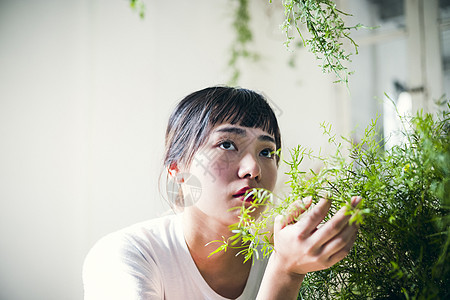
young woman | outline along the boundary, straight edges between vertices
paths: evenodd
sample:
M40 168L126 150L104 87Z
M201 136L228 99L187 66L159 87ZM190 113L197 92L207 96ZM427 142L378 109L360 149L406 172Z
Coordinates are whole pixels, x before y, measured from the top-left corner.
M346 257L357 235L357 226L348 224L349 219L344 210L339 211L327 222L320 226L330 207L329 201L323 199L316 205L307 211L298 222L291 221L302 212L299 204L294 204L291 216L280 216L274 220L274 250L270 258L244 262L243 255L237 255L238 250L232 249L209 256L217 246L210 241L231 237L229 226L238 221L239 211L232 208L250 204L244 195L248 189L259 188L271 190L275 187L279 157L273 154L281 145L280 133L275 115L262 95L250 90L226 87L211 87L192 93L180 102L170 117L166 135L165 167L170 180L181 186L176 193L174 204L181 212L135 225L104 237L95 245L86 258L83 273L85 300L142 299L296 299L303 279L306 273L327 268ZM311 205L311 198L302 200L307 208ZM355 206L361 199L355 196L351 201ZM257 216L262 211L254 211Z

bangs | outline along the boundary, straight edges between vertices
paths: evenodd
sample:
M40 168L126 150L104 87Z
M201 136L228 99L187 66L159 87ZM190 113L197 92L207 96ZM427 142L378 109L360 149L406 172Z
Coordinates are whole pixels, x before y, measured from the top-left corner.
M214 103L214 107L211 111L210 119L210 128L223 123L229 123L233 125L239 125L244 127L259 128L267 132L275 137L279 135L278 123L272 109L270 107L265 99L259 93L244 89L236 89L231 93L229 93L228 97L221 97ZM278 148L281 145L277 145Z
M251 128L258 128L268 133L274 137L277 150L281 148L281 138L277 120L273 111L264 97L256 92L246 89L225 87L217 86L201 90L193 93L184 98L177 106L170 117L166 133L166 147L165 164L170 165L175 162L189 167L195 153L206 141L213 128L221 124L226 123ZM280 158L277 155L277 164Z

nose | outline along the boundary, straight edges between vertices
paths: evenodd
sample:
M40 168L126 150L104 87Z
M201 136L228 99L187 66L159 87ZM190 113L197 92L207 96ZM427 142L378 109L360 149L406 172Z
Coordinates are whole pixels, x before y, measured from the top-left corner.
M245 178L254 179L258 182L261 178L261 169L259 163L258 158L251 154L252 153L248 153L242 157L239 166L238 174L239 178Z

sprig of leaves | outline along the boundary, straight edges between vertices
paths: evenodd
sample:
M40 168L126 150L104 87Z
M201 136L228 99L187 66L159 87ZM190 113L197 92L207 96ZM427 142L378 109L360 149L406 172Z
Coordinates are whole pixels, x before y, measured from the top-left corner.
M253 257L260 259L260 250L263 257L267 257L273 250L271 241L272 235L271 231L269 230L271 217L278 209L268 209L274 206L273 194L269 190L255 188L247 191L245 195L246 199L250 197L254 199L247 208L244 202L242 206L234 208L240 210L240 221L230 226L230 230L234 235L227 239L215 240L209 243L218 243L219 247L208 256L210 256L221 251L225 251L229 248L240 249L239 254L245 256L244 263ZM266 207L266 209L262 214L266 217L258 219L254 217L254 212L262 207Z
M234 18L232 24L233 29L235 33L235 39L230 50L230 57L228 63L232 73L229 83L231 85L236 85L241 73L239 66L239 62L243 59L248 59L254 61L259 59L257 52L250 50L250 45L253 39L253 34L250 28L250 19L249 4L248 0L230 0L233 5L235 5L233 14Z
M348 76L352 73L345 64L351 61L350 56L358 53L358 46L354 40L350 37L350 31L364 27L360 24L353 26L346 26L342 17L351 15L338 9L333 1L329 0L283 0L282 3L285 9L285 19L281 27L286 35L286 40L285 44L287 48L295 38L291 31L297 32L302 42L315 56L317 60L321 61L320 67L324 73L334 73L337 78L336 82L342 82L348 85ZM250 28L250 12L248 6L248 0L230 0L238 3L234 12L233 28L236 34L236 38L232 45L231 54L229 65L232 71L232 76L230 80L230 84L236 84L240 76L240 70L237 62L242 59L250 59L254 61L258 59L259 55L254 51L249 50L249 45L253 38L252 31ZM345 50L344 41L348 41L355 52Z
M144 0L130 0L130 6L132 9L133 10L138 12L141 19L144 19L145 15L145 3L142 1Z
M333 72L337 78L336 82L341 82L348 83L348 76L352 73L343 62L350 62L350 56L354 53L346 51L342 41L346 40L349 41L356 54L358 53L358 46L350 36L351 30L356 30L364 26L360 24L353 26L346 26L342 17L350 15L339 10L334 2L330 0L284 0L283 4L285 8L285 19L282 27L286 34L287 39L285 44L288 48L294 37L292 34L293 27L301 39L303 45L307 46L310 52L314 54L317 60L322 62L320 66L324 73L328 73ZM309 34L309 38L303 33L305 29Z

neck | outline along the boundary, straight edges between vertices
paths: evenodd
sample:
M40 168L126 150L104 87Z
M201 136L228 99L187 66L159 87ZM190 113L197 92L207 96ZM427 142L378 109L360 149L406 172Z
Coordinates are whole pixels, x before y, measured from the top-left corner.
M185 209L183 222L184 226L184 235L190 251L202 256L203 257L211 256L207 259L212 260L222 260L228 257L232 258L236 258L236 254L241 250L229 248L225 253L225 251L220 252L210 256L209 255L220 246L222 241L227 239L232 236L232 234L229 228L228 224L224 224L209 216L196 207L192 206ZM241 263L244 261L240 259Z
M234 249L230 248L225 251L209 255L214 251L222 244L218 243L212 241L224 241L232 235L227 225L221 223L214 219L209 217L196 207L193 206L185 209L183 216L184 232L185 239L192 257L198 269L205 280L213 290L225 297L236 298L242 293L250 271L251 265L250 260L244 264L244 259L243 255L236 255L241 249Z

